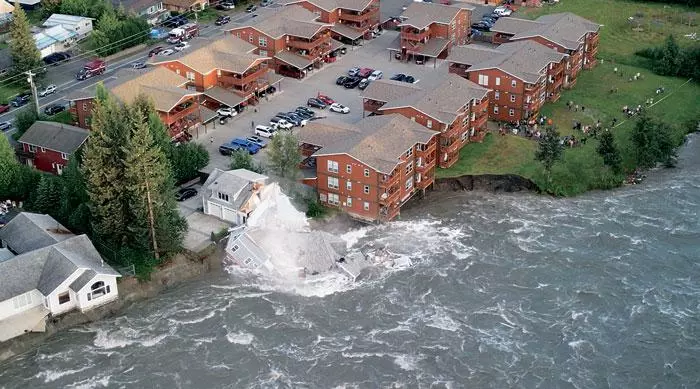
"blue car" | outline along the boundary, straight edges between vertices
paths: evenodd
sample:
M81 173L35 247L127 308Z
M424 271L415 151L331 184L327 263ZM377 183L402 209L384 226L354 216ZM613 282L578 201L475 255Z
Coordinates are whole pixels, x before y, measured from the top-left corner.
M233 146L245 149L251 154L256 154L261 148L259 145L247 140L243 138L236 138L232 140L230 144Z

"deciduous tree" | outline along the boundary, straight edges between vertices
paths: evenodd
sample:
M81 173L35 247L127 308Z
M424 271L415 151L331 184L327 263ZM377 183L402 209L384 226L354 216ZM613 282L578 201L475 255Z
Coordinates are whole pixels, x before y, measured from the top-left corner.
M621 164L622 160L620 152L615 143L613 133L609 131L604 131L599 138L599 143L596 150L603 159L604 164L610 167L614 173L619 173L621 169Z
M231 156L230 169L244 169L258 173L263 173L262 167L258 164L256 164L249 152L246 150L236 150Z
M640 168L650 168L655 167L657 163L661 162L668 166L674 166L676 158L675 147L671 135L671 131L669 127L664 124L653 119L645 114L641 114L635 125L631 137L637 164Z
M302 160L302 156L300 151L298 138L290 132L283 132L275 134L268 146L268 165L270 169L281 177L294 178L298 171L298 165Z
M553 126L545 129L542 137L539 141L539 147L535 154L535 159L543 164L544 167L547 174L548 180L550 177L551 169L556 162L562 159L563 155L563 146L560 140L560 135Z

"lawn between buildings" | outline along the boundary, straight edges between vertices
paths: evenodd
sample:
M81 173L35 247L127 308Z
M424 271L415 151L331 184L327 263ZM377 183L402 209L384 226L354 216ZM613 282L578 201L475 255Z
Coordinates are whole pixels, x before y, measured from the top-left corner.
M601 43L598 66L592 70L582 71L574 88L563 92L559 102L545 104L541 112L551 119L562 135L574 134L580 140L582 133L572 129L573 120L578 120L584 125L594 125L600 119L602 128L610 128L623 157L623 166L627 172L635 169L634 152L630 137L635 121L626 119L621 111L623 106L635 107L639 104L644 106L647 98L654 98L654 104L646 110L654 117L673 127L675 140L680 144L692 121L700 119L700 109L697 104L700 99L700 87L696 81L655 75L645 68L624 64L635 63L633 52L641 48L662 43L666 33L653 34L653 39L637 39L629 26L620 23L619 19L626 19L627 15L622 8L632 15L639 9L664 9L660 4L641 4L624 1L614 2L602 0L569 0L565 3L528 13L532 17L547 13L570 11L605 25L601 30ZM469 144L462 149L458 163L449 169L437 169L437 178L484 174L517 174L532 180L542 191L563 196L575 195L589 190L613 188L620 185L624 176L616 176L606 167L596 151L597 141L590 137L586 144L579 147L565 149L563 160L557 163L552 170L551 181L547 179L542 165L534 159L537 142L520 136L489 134L482 143ZM577 112L567 108L567 100L586 108ZM642 79L629 81L630 76L640 72ZM666 91L658 96L654 91L662 85ZM617 118L617 127L611 127L612 118ZM616 50L617 45L626 45L625 50ZM675 26L682 32L684 27ZM671 7L687 10L682 7Z

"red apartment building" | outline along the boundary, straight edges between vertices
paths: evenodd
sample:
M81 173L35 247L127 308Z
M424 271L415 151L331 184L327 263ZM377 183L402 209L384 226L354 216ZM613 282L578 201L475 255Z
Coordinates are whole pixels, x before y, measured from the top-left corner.
M559 99L564 77L564 71L567 55L563 54L531 41L522 41L502 45L495 49L473 45L456 47L447 59L450 63L449 72L466 78L491 90L489 98L489 117L499 121L516 122L536 117L545 101L555 101Z
M88 139L89 132L81 128L64 124L53 122L37 121L20 137L17 153L21 162L34 167L39 170L50 173L60 175L67 164L69 159L84 143Z
M331 39L331 24L316 22L318 15L298 5L287 6L274 9L267 9L256 18L256 24L234 28L228 31L233 35L256 46L255 53L263 57L273 57L272 65L277 73L298 78L304 77L307 72L314 68L320 68L328 58L331 52L341 47L340 43Z
M489 102L487 89L456 75L448 74L444 79L432 85L427 90L413 84L389 80L379 80L372 82L362 94L364 110L378 115L399 114L438 134L438 165L443 168L450 167L459 160L459 153L462 147L469 142L481 140L486 129Z
M227 35L216 40L200 39L193 41L193 45L201 44L200 47L178 56L170 56L166 57L156 56L152 57L151 64L160 66L186 78L186 87L203 93L208 97L207 102L214 100L216 104L205 103L210 109L216 109L220 105L235 107L256 103L260 92L273 85L278 85L282 77L272 73L267 65L271 58L258 55L253 53L257 47L232 35Z
M600 25L587 20L571 13L558 13L539 17L533 21L511 17L499 19L491 29L493 33L493 42L498 44L508 42L530 40L553 49L561 53L568 55L565 67L564 87L574 87L578 74L582 68L589 69L595 66L597 62L596 56L598 49Z
M404 60L432 58L445 58L452 46L466 44L470 33L470 24L471 12L474 8L465 4L455 5L445 5L434 3L414 2L409 5L399 18L402 22L398 25L401 29L400 36L395 44L389 50L393 52L396 57Z
M144 70L122 69L113 76L115 80L105 83L105 87L112 95L123 103L131 104L141 93L152 100L161 119L168 129L171 136L177 138L202 122L202 116L199 103L201 93L194 90L185 89L188 80L184 77L162 67L157 67L152 69ZM72 92L67 98L70 102L69 110L78 126L89 130L91 123L93 101L95 97L95 87Z
M371 32L376 29L380 21L380 7L379 0L291 0L286 3L288 5L298 5L310 11L318 16L317 21L324 23L334 25L331 29L332 34L336 39L354 41L363 37L367 39L371 38Z
M326 206L338 208L356 219L371 222L389 221L399 215L401 206L405 203L418 191L423 191L433 184L436 159L436 133L400 115L393 114L365 118L353 125L323 121L313 121L300 130L298 134L303 155L315 159L316 177L304 179L304 183L317 189L320 201Z

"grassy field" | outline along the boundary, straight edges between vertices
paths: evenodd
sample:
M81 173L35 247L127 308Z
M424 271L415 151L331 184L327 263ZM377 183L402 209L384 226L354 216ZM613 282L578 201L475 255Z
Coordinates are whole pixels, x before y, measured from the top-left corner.
M639 63L634 57L634 51L649 45L662 44L666 33L660 32L639 37L626 23L627 14L634 15L639 9L648 14L655 10L664 10L663 6L634 3L626 1L596 0L568 0L557 5L526 11L530 18L546 12L570 11L605 25L601 30L600 62L595 69L581 72L574 88L563 92L559 102L545 104L542 113L551 118L562 135L573 134L580 138L583 134L572 129L573 120L578 120L584 125L594 125L600 119L603 128L611 128L622 152L625 170L634 169L634 151L630 144L630 135L634 122L625 120L621 111L623 106L645 105L646 98L654 98L654 105L646 109L654 116L673 126L679 143L689 121L700 119L700 87L696 81L658 76L644 68L627 64ZM533 160L537 145L535 141L510 135L500 136L494 134L486 137L483 143L469 144L461 150L459 162L449 169L437 170L437 177L450 177L468 174L518 174L531 179L544 191L558 195L574 195L593 189L603 189L618 186L624 177L613 175L603 164L596 152L597 141L590 139L580 147L565 150L564 159L553 167L551 181L547 179L541 164ZM566 109L567 100L586 108L575 112ZM669 25L668 30L687 33L687 26ZM682 7L666 8L667 13L678 15ZM640 72L642 79L629 82L629 76ZM656 96L655 91L660 86L665 87L665 93ZM616 128L611 127L613 117L617 119ZM618 50L618 46L624 46L625 50Z

